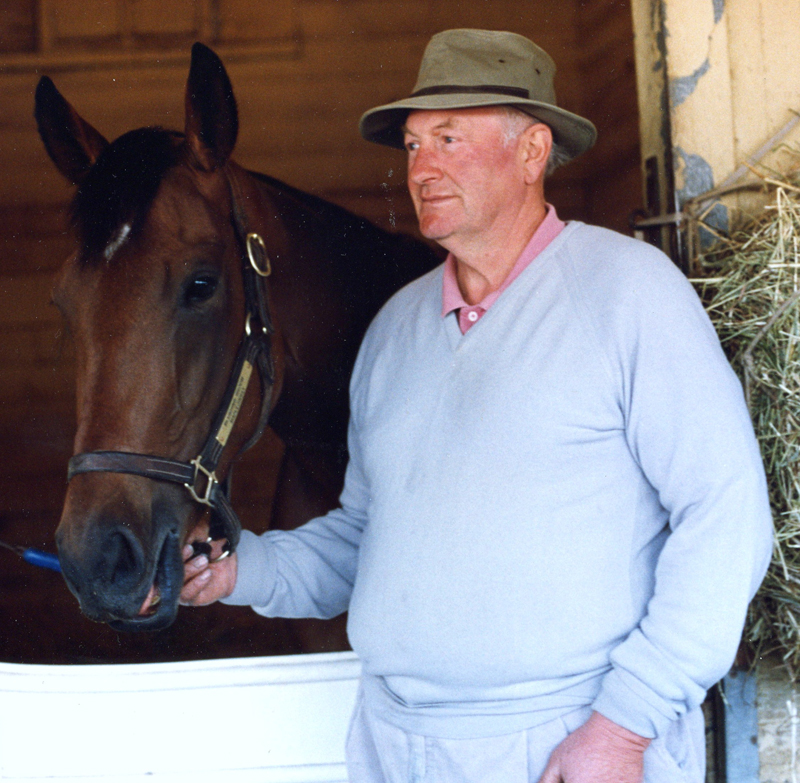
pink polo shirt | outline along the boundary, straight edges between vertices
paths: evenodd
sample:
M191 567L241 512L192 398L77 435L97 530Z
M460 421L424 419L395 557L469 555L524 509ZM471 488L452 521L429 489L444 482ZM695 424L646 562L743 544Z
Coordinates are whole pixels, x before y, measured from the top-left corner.
M458 310L459 325L463 335L480 319L496 300L534 259L558 236L566 224L558 218L555 208L548 203L546 215L500 287L486 296L482 301L475 305L469 305L464 299L457 282L455 258L449 253L445 261L443 279L443 297L442 318L454 310Z

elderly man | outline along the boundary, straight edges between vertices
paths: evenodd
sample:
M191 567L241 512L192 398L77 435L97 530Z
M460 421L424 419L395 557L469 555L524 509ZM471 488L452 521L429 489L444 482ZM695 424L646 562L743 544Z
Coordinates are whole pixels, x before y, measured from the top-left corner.
M444 264L395 295L367 332L352 378L349 465L339 508L295 531L243 536L237 556L209 565L205 556L188 561L183 601L197 605L222 598L270 616L334 616L349 608L349 639L363 662L363 682L346 749L351 781L540 781L544 783L702 783L704 745L701 705L707 688L725 673L734 658L748 603L765 572L771 548L771 521L763 471L740 387L693 290L667 258L647 244L577 222L563 223L545 200L543 183L548 168L590 148L596 134L590 122L557 107L552 85L554 66L547 54L523 37L502 31L452 30L435 35L425 53L413 96L365 113L360 124L365 139L407 150L408 184L423 235L450 251Z

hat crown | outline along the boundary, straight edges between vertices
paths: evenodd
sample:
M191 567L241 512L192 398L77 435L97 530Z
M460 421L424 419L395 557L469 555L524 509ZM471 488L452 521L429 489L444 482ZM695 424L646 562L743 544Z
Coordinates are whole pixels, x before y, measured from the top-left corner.
M573 158L593 146L597 132L590 121L557 106L553 82L556 66L547 53L524 36L509 32L469 29L455 29L441 32L433 36L424 52L415 88L411 96L369 110L362 115L358 126L364 139L400 149L404 149L403 126L410 111L451 111L491 106L508 105L528 114L551 128L555 141L566 155Z
M557 104L553 84L555 64L547 53L524 36L508 32L466 29L456 29L442 32L433 36L424 52L414 93L425 92L450 87L461 87L484 90L490 86L526 93L523 97L551 104Z

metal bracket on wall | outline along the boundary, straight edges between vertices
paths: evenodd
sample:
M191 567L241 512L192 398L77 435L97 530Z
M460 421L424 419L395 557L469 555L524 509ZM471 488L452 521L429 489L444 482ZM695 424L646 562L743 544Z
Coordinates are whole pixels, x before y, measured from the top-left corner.
M688 217L682 212L668 214L651 217L636 217L632 222L632 226L635 238L645 240L645 229L649 228L674 225L679 226Z
M630 230L634 237L657 247L671 257L678 267L687 272L686 254L683 249L683 243L680 233L687 216L680 212L663 214L659 158L655 155L650 155L644 162L646 209L634 211L629 220ZM666 198L667 203L673 203L671 195L673 188L671 176L665 176L669 186Z

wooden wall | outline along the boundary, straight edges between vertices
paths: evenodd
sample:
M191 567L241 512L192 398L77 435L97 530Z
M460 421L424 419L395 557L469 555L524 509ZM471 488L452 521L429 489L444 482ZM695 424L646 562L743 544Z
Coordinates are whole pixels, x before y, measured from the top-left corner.
M666 0L655 6L648 0L633 0L632 11L636 33L636 57L642 157L656 163L660 179L662 213L677 212L693 199L716 188L757 181L745 164L757 158L770 170L786 173L797 169L797 153L800 142L800 70L797 66L797 52L800 45L800 0L735 0L731 2ZM751 189L727 193L715 202L701 201L706 224L722 231L758 214L765 204L765 193Z
M54 309L48 305L52 275L72 247L63 214L71 192L55 171L38 140L32 115L34 89L40 74L47 73L77 110L110 139L141 124L182 128L183 96L190 42L201 39L213 46L226 62L239 102L241 135L235 156L240 163L342 204L389 229L414 231L413 211L404 189L404 154L362 142L356 120L365 109L408 94L413 85L422 51L432 33L451 27L506 29L525 34L545 48L558 63L556 86L560 104L593 120L601 133L596 149L555 175L549 192L561 215L626 230L630 212L640 206L639 151L630 8L623 0L269 0L175 0L165 14L163 0L5 0L0 6L0 384L0 539L50 549L64 489L65 463L71 452L73 398L71 352ZM174 628L153 637L121 637L82 619L59 577L33 568L0 551L0 660L145 660L293 651L280 623L255 618L246 610L183 610ZM272 438L238 471L235 500L249 526L259 529L266 525L272 486L257 456L274 462L281 446Z
M585 200L581 219L628 233L630 213L642 206L638 112L632 109L630 101L636 98L632 23L629 0L581 0L577 10L576 25L577 59L581 111L598 127L598 140L594 149L583 158L575 162L573 171L565 170L564 175L579 177Z

